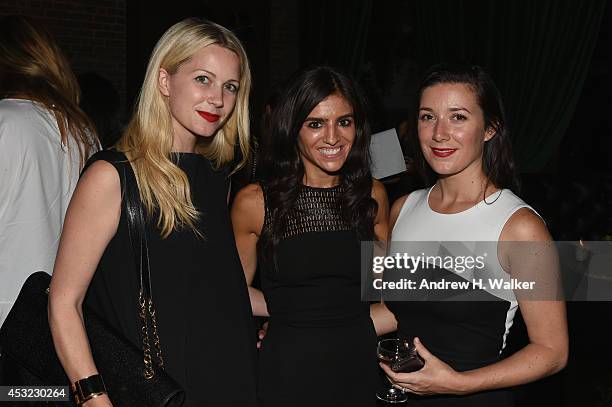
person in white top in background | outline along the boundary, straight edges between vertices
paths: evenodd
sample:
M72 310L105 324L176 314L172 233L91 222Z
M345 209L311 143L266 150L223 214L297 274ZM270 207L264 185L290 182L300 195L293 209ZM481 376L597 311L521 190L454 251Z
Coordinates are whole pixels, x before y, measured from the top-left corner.
M0 129L0 326L10 310L26 278L37 270L52 272L65 213L84 162L99 146L92 123L79 107L80 91L74 74L66 58L49 33L38 24L22 16L7 16L0 19Z

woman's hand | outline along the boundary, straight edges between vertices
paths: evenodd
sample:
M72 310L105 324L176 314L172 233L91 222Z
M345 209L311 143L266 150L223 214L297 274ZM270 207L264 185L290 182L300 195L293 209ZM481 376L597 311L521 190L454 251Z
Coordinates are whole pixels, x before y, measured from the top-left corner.
M388 365L380 364L389 379L396 387L400 387L412 393L419 395L446 394L464 394L468 392L464 389L464 381L461 373L454 370L447 364L429 352L419 339L415 337L414 342L416 350L424 361L424 367L416 372L406 373L394 373Z
M257 345L257 349L260 349L262 345L264 339L267 333L268 325L268 321L267 321L263 323L258 332L258 338Z
M394 315L386 306L383 301L379 303L371 304L370 309L370 316L373 322L377 336L381 336L395 331L397 330L397 321Z

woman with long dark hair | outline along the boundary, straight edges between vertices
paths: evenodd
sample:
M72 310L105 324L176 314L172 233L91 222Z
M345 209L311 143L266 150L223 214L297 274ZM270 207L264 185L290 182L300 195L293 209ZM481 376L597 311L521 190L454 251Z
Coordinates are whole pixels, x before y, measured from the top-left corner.
M548 249L551 238L542 219L511 190L517 185L501 97L489 74L477 66L436 66L427 74L418 91L418 143L421 154L417 160L430 183L430 188L415 191L395 201L389 218L392 229L391 245L412 241L425 242L430 241L493 242L494 246L484 262L489 275L514 276L524 270L525 265L546 265L549 269L539 268L537 272L543 274L556 264L555 254ZM508 297L495 298L497 294L485 288L482 294L491 301L437 301L391 302L377 305L373 311L379 334L397 329L401 336L415 337L415 346L425 363L421 371L410 373L396 373L383 366L389 378L399 387L421 396L411 401L411 405L442 406L513 406L511 387L530 382L557 372L565 366L568 353L568 340L564 302L553 296L535 298L509 290ZM501 355L515 314L519 307L525 321L530 341L524 348L502 360ZM522 246L537 250L522 251ZM526 256L515 256L518 251Z
M265 135L261 183L247 186L238 193L232 209L232 218L237 245L248 283L252 284L258 260L260 267L262 291L250 289L254 315L270 315L269 327L260 352L259 381L259 397L262 406L374 406L377 380L376 355L376 337L367 302L360 302L360 240L386 240L388 207L384 187L372 178L369 168L369 133L363 96L355 83L331 68L317 67L300 73L289 81L271 112L269 133Z

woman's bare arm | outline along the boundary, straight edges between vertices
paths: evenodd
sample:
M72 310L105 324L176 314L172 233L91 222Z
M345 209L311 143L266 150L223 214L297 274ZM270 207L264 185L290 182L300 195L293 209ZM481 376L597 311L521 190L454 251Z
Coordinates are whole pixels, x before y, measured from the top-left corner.
M119 176L114 167L105 161L96 161L84 174L78 184L71 200L66 216L57 255L49 293L49 322L56 351L69 379L73 382L98 373L93 359L84 325L82 307L84 298L99 261L108 243L116 232L120 217L121 197ZM85 404L89 406L109 404L107 397L98 397Z
M417 394L468 394L492 389L505 388L528 383L558 372L566 365L568 356L568 336L564 301L551 300L529 301L519 299L519 304L528 332L529 344L506 359L481 368L463 372L457 372L428 351L425 344L415 340L417 350L425 361L425 366L422 370L412 373L394 373L384 365L383 368L392 381ZM534 242L539 243L550 242L551 238L542 220L529 209L525 208L516 212L505 225L500 238L500 242ZM503 263L507 263L510 269L517 263L524 267L526 259L500 258ZM542 251L535 261L542 262Z
M237 247L249 290L252 309L255 316L269 316L263 293L258 289L251 287L257 267L257 244L264 222L264 212L265 208L264 203L263 192L258 184L250 184L239 191L234 200L231 210L232 223Z

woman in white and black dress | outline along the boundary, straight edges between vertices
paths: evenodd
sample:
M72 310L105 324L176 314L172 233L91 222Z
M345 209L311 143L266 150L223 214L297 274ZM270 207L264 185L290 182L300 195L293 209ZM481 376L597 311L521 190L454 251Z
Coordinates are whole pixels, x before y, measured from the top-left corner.
M551 239L543 220L510 189L514 186L514 168L501 98L490 76L479 66L436 66L428 73L418 90L418 140L422 169L434 177L430 188L415 191L397 200L393 205L390 216L391 245L405 241L426 241L501 242L496 254L490 254L486 259L486 269L504 274L517 272L525 260L512 254L511 246L502 242L530 242L544 247ZM432 301L392 302L374 305L373 312L378 334L397 330L401 336L414 337L417 351L426 362L422 370L411 373L394 373L387 366L382 367L394 384L420 396L410 401L411 405L436 406L513 406L511 387L530 382L559 371L565 366L568 354L568 337L564 302L553 297L532 301L511 294L511 298L502 301L493 297L488 302L436 302ZM499 359L514 316L519 307L525 321L530 341L528 345L505 359ZM551 264L556 262L553 254Z

